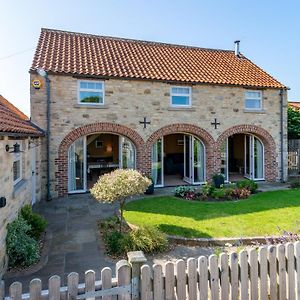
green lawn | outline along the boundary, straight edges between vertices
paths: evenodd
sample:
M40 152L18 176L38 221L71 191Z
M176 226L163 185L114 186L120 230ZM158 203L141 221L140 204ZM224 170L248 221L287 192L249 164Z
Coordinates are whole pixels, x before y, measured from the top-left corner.
M278 227L287 230L296 230L298 222L300 221L300 189L297 190L287 190L259 193L252 196L245 200L241 200L236 202L198 202L184 201L171 196L164 196L145 199L131 202L126 205L125 218L130 223L138 225L149 225L156 226L164 232L168 234L189 237L232 237L278 235Z

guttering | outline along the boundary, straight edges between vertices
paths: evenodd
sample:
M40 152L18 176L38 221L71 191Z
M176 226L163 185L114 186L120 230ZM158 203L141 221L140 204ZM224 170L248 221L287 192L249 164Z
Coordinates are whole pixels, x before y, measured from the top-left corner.
M50 82L51 82L47 74L45 77L46 84L47 104L47 116L46 135L46 145L47 149L46 153L47 157L47 201L51 201L52 199L51 195L50 178L50 107L50 95L51 97L50 90Z
M280 154L281 152L280 158L281 162L280 175L280 181L283 182L284 182L284 143L284 117L283 119L284 110L283 106L284 102L284 91L285 90L281 89L279 94L280 96Z

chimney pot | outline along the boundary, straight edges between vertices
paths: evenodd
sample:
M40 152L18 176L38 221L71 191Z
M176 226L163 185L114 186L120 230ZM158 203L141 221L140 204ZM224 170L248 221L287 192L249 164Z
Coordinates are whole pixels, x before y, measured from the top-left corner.
M236 40L235 42L234 40L235 46L235 55L238 57L240 57L240 48L239 50L240 46L240 40Z

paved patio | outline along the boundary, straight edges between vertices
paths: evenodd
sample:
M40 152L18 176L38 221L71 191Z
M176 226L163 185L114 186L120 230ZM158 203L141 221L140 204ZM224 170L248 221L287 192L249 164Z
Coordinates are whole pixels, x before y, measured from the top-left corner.
M114 270L116 261L105 255L104 245L98 233L97 222L100 219L104 219L113 215L118 206L116 205L99 203L88 194L74 195L65 198L55 199L50 202L43 202L36 205L35 209L44 216L48 220L49 240L49 250L44 265L38 270L30 274L15 277L4 276L7 289L9 284L17 280L22 282L24 292L28 291L29 281L34 278L40 278L43 283L43 288L46 288L48 280L51 275L60 275L62 280L62 285L66 285L66 278L69 273L74 271L79 273L81 282L83 282L84 274L86 270L92 269L96 271L96 278L100 278L100 270L105 267L110 267ZM171 252L153 256L148 256L149 262L162 263L167 260L173 260L178 258L195 257L202 255L209 255L213 253L213 249L209 248L177 246ZM275 184L259 183L259 190L271 190L284 189L289 186L285 184ZM162 189L157 189L154 196L160 195L171 194L174 188L166 188Z

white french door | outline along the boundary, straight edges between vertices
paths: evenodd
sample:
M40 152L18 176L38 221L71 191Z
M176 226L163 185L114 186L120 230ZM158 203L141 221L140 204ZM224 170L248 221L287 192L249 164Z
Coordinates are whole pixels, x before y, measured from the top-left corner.
M86 135L76 140L70 147L68 153L68 189L69 193L73 193L86 192L87 173L86 170L87 170L86 163L87 159L86 150Z
M220 151L221 149L221 173L224 177L225 182L228 182L229 180L229 174L228 159L229 161L228 152L228 137L225 142L222 145Z
M135 169L135 148L133 144L130 140L125 137L121 136L119 136L119 168L126 169Z
M163 141L163 137L160 137L152 146L152 179L156 187L163 187L164 185L164 173L163 162L164 158Z
M264 147L262 142L256 136L252 135L245 135L244 146L245 151L244 166L244 173L245 177L250 179L257 180L264 180Z
M201 183L205 181L205 155L204 146L201 141L193 136L189 135L184 135L184 181L185 181L191 184L197 184Z

